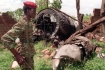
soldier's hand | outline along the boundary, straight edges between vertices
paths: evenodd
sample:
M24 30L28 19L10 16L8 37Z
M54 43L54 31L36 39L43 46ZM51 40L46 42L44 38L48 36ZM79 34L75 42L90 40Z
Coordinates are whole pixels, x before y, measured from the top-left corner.
M20 65L22 65L24 62L24 58L26 58L20 55L21 54L16 54L15 57L17 61L19 64Z
M19 54L13 47L12 49L9 50L13 53L13 54L16 60L19 64L20 65L22 65L24 62L24 57Z

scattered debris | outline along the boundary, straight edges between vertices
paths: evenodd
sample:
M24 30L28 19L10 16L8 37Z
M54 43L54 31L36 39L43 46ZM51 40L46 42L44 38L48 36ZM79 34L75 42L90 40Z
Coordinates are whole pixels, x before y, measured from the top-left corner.
M18 61L13 61L11 65L11 70L15 70L15 69L20 67L18 63L16 62Z
M49 49L45 49L41 51L43 52L42 53L45 55L50 55L51 53Z
M103 53L102 52L102 48L101 47L97 47L95 51L97 53L97 57L100 58L105 59L105 54Z
M42 54L38 56L41 58L46 58L46 59L50 58L51 52L48 48L46 49L45 49L41 51L42 53Z
M58 51L56 51L56 53L54 57L53 56L53 61L52 66L53 64L53 70L57 70L59 64L61 59L64 58L71 59L71 61L76 60L76 61L80 61L80 62L85 60L89 58L93 53L95 51L96 47L88 38L81 36L76 36L71 40L72 41L67 44L64 44L60 49L59 47Z
M17 22L7 13L2 13L2 15L0 15L0 39L1 37L4 33L6 33L10 28L11 30L11 27Z

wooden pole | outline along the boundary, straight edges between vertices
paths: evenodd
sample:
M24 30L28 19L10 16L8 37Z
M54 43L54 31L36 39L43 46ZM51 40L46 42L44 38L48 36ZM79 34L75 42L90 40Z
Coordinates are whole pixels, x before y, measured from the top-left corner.
M48 9L48 2L50 1L46 0L47 7Z
M79 11L80 9L80 0L76 0L76 3L77 15L79 25L79 29L82 29L83 28L82 23L79 23L83 21L81 21L82 17L79 16L81 15Z
M80 4L80 0L76 0L76 4L77 14L78 22L79 20L79 16Z

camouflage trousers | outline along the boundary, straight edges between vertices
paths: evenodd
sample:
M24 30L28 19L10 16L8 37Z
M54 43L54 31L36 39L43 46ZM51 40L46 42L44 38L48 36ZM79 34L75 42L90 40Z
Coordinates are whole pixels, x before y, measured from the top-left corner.
M32 69L29 68L24 64L20 66L21 70L34 70L34 61L33 57L29 57L27 58L26 56L26 61L27 63Z
M24 64L20 66L21 70L34 70L34 59L33 59L35 52L33 44L29 43L28 48L26 43L21 43L21 45L18 45L16 49L21 55L25 57L27 63L32 69L29 68Z

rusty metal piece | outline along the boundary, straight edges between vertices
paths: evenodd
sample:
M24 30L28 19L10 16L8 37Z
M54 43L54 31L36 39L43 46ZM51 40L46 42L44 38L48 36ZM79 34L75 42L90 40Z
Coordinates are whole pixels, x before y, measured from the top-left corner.
M71 35L65 42L65 43L69 43L76 35L82 35L89 31L90 30L98 25L103 22L105 22L105 17L103 17L101 18L95 22L88 26L83 29L80 30Z
M100 13L100 17L104 17L105 15L105 0L102 0ZM101 30L100 28L101 33L105 34L105 23L104 21L101 25Z
M105 16L105 0L102 0L101 7L100 15L101 17Z
M2 13L2 15L0 15L0 37L4 34L10 29L11 29L11 27L17 22L11 17L13 16L11 16L6 12L7 13Z
M73 60L82 61L83 61L87 59L92 55L96 48L96 46L91 42L92 41L87 38L82 36L75 36L75 37L72 41L71 43L63 45L63 46L56 51L56 55L52 58L54 58L53 61L52 66L53 64L53 70L57 70L57 67L60 65L58 64L63 62L62 61L61 59L67 58L65 59L70 59L70 63L69 61L70 64ZM63 64L62 66L64 66Z
M53 9L55 9L59 12L60 12L65 15L76 21L78 21L79 23L83 23L78 20L67 14L55 8Z
M62 13L63 14L64 14L74 20L78 22L79 24L79 26L77 30L84 28L83 27L82 23L83 24L82 22L83 18L84 15L79 13L78 15L80 15L78 17L80 18L78 20L67 14L57 9L56 10Z
M92 24L94 22L97 21L100 17L100 9L95 8L93 11L93 14L90 19Z

